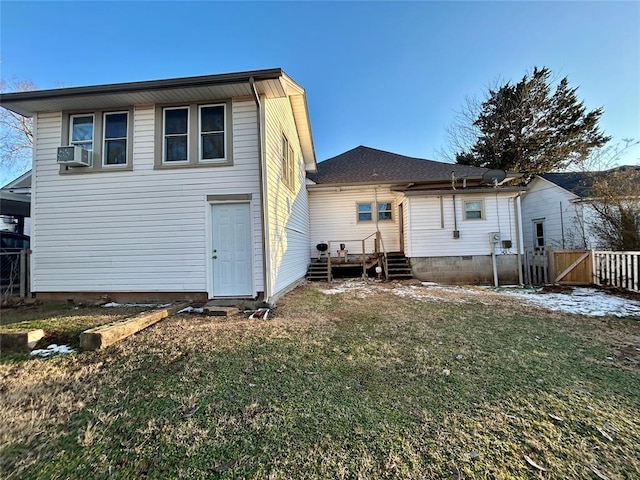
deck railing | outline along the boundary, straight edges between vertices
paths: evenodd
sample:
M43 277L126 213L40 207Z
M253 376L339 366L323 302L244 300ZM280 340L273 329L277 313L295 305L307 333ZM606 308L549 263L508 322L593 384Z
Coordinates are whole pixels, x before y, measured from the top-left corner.
M362 272L363 277L366 277L367 263L367 256L374 255L378 256L381 252L383 255L383 266L386 277L388 273L386 257L386 253L380 232L376 231L363 239L341 240L331 240L327 242L328 246L327 253L327 281L331 282L332 258L332 252L336 245L345 245L345 247L349 247L351 245L358 245L360 249ZM373 250L367 253L367 242L371 240L373 238ZM344 253L344 263L348 262L348 253ZM348 252L349 248L343 249Z

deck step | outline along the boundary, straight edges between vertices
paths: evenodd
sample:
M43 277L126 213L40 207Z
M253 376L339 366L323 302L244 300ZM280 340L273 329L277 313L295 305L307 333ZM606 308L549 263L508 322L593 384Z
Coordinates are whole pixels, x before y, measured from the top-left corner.
M396 280L413 278L412 271L409 260L404 254L404 252L389 252L387 255L387 261L388 279L392 279Z
M327 281L328 277L328 264L325 262L317 262L317 261L310 264L307 271L306 278L309 281Z

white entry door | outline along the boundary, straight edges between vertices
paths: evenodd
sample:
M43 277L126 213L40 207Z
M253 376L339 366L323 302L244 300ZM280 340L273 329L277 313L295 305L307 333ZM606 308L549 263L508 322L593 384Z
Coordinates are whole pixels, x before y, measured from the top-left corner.
M224 203L220 204L212 204L212 251L213 297L243 297L252 296L253 292L252 271L252 253L250 203Z

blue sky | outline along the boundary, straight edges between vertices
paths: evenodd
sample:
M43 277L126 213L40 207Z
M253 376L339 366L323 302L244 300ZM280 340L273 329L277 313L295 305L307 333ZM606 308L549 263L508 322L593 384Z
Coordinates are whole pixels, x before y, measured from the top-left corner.
M497 79L517 81L534 66L548 66L558 77L567 76L589 109L602 106L605 111L600 124L604 131L618 141L626 137L640 138L640 2L297 2L18 2L3 0L0 4L0 65L2 78L30 79L40 88L102 84L281 67L306 89L317 156L322 161L361 144L410 156L444 160L438 152L445 143L445 131L466 96L479 96ZM623 163L640 164L640 146L623 157Z

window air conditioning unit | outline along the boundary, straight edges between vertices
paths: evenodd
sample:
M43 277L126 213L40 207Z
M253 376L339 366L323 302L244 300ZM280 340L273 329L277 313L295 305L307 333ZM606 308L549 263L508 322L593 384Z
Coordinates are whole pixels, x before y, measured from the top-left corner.
M91 165L90 158L91 152L76 145L71 146L64 146L58 147L57 154L57 163L63 165L75 167L86 167Z

